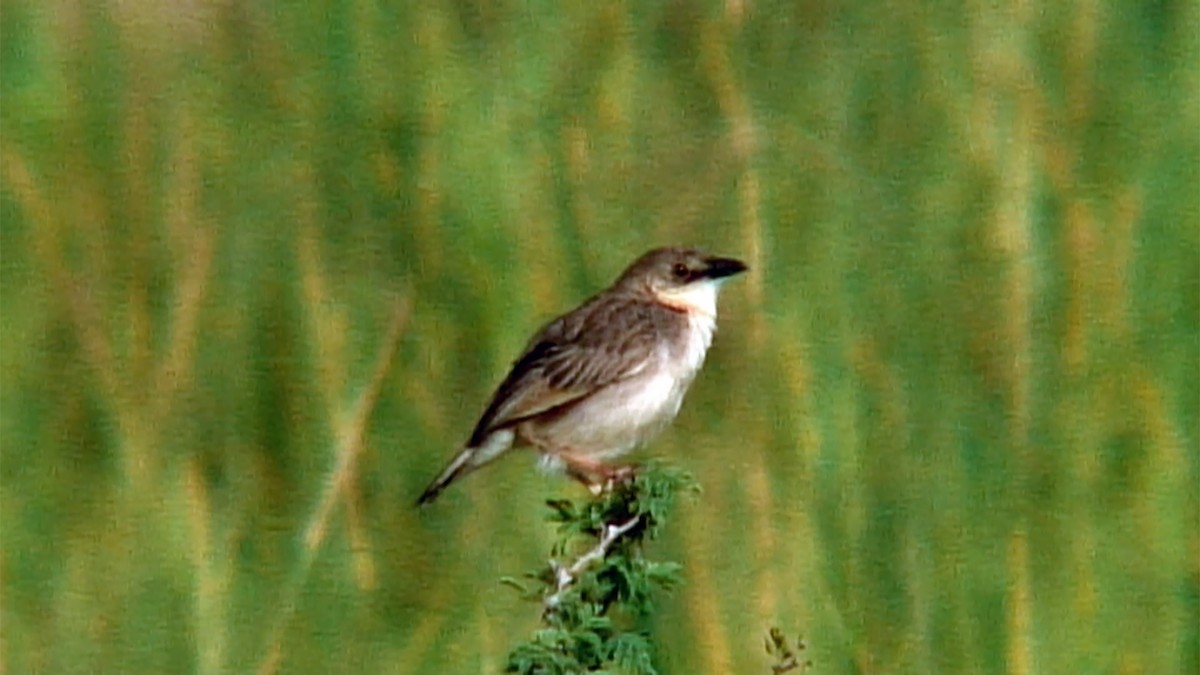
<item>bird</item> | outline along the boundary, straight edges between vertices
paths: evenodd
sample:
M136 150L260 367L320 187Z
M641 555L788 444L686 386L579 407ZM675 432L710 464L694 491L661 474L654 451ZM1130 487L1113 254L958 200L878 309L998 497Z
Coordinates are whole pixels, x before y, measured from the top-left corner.
M718 291L724 281L749 269L740 259L714 256L693 248L667 247L652 249L632 262L611 286L537 330L494 393L466 443L420 495L417 505L430 504L451 484L514 449L528 447L540 453L539 465L548 470L564 471L596 493L629 473L631 468L606 464L656 436L676 417L684 396L704 362L716 329Z

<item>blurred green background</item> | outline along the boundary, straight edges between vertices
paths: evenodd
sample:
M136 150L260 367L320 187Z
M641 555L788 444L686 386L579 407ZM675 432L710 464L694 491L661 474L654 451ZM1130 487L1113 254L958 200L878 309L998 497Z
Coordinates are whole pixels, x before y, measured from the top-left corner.
M580 495L579 487L535 472L529 456L509 457L418 512L411 502L461 442L532 329L609 283L634 256L655 245L680 242L747 259L754 271L725 287L718 340L675 425L640 456L663 456L696 474L705 496L683 504L652 557L684 562L687 585L661 602L650 623L662 673L769 673L761 642L770 625L805 634L816 673L1200 673L1200 4L1190 0L1029 2L482 2L109 2L9 0L0 5L0 341L2 671L7 672L493 673L538 624L538 610L497 580L543 564L554 532L543 521L545 497Z

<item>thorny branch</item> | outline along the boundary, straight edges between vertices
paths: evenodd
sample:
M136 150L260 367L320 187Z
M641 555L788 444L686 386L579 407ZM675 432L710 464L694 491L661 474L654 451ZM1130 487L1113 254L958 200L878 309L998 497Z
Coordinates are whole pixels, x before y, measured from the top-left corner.
M618 539L636 526L641 520L640 513L621 524L605 524L603 535L597 545L579 557L574 563L567 567L554 560L550 560L550 566L553 571L556 582L556 591L546 598L544 604L546 611L551 611L560 604L563 595L578 576L594 562L604 558L610 548Z
M656 463L635 472L583 503L562 499L547 500L549 522L556 523L560 537L553 545L549 563L525 576L538 582L532 590L510 579L501 579L541 606L542 626L529 641L520 643L511 651L504 671L521 675L560 675L568 673L620 672L632 675L654 675L654 647L650 634L637 626L652 609L651 593L669 589L681 580L680 564L650 561L643 556L642 544L654 539L679 491L699 489L687 473Z

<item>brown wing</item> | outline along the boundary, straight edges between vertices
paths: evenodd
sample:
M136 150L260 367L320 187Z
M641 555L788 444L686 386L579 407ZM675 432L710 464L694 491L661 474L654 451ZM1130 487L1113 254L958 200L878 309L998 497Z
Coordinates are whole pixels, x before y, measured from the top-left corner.
M625 298L595 298L575 311L550 323L538 333L498 388L472 435L468 446L474 447L483 442L492 432L553 409L579 401L605 386L637 374L655 356L660 332L667 328L667 323L685 319L671 310Z

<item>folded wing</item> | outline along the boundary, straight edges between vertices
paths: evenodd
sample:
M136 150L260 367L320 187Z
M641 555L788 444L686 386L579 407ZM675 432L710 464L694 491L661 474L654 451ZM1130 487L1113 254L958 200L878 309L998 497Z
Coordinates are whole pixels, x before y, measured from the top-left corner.
M665 319L644 305L608 303L604 306L589 307L575 316L569 315L550 324L538 333L502 383L476 426L469 443L473 447L483 443L490 434L556 408L575 404L607 386L638 374L656 357L658 323Z

